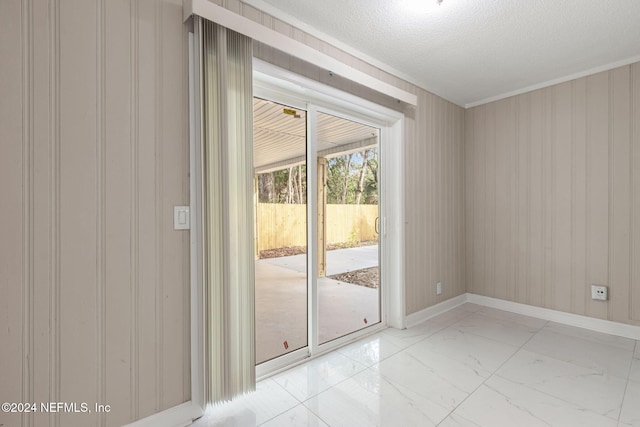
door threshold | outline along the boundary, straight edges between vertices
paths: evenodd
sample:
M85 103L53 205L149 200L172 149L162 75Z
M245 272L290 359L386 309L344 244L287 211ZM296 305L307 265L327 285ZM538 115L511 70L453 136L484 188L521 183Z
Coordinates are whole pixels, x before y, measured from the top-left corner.
M317 351L313 355L309 353L308 347L304 348L262 363L256 366L256 380L260 381L276 375L297 366L327 354L358 341L362 339L380 332L389 327L380 323L333 340L319 346Z

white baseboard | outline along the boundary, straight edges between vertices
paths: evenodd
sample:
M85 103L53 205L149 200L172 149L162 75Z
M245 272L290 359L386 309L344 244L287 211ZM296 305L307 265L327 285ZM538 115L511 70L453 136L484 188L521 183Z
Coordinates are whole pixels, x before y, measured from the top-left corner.
M122 427L183 427L191 425L193 420L201 416L203 412L202 409L198 405L189 401L149 416L124 426Z
M467 302L467 298L466 294L460 295L432 306L406 316L404 321L405 327L410 328L431 318L443 313Z
M467 302L524 315L591 330L632 339L636 340L640 340L640 327L616 322L569 313L523 304L469 293L468 293L465 295Z

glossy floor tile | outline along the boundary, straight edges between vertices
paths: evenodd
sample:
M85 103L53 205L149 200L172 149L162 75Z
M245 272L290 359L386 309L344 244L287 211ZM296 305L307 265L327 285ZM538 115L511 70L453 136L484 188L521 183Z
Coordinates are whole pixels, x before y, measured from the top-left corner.
M215 406L192 425L199 427L238 426L243 427L268 426L363 426L437 426L444 427L557 426L640 427L640 342L471 304L464 304L412 328L404 330L386 329L260 382L257 391L227 404Z
M478 313L498 319L528 327L533 329L538 330L545 326L549 322L545 320L504 311L488 307L482 307L478 312Z
M447 357L486 371L493 372L518 350L518 347L478 335L461 331L454 326L445 329L422 341L416 344L418 348L438 353Z
M621 405L627 383L626 379L608 375L577 365L528 351L524 349L515 355L501 368L495 374L514 383L542 392L578 406L586 408L601 415L617 420L620 413Z
M336 351L293 368L285 372L272 377L275 382L299 401L302 402L335 385L351 377L367 367L341 354Z
M629 379L638 382L640 382L640 354L636 354L633 359L632 362L631 369L629 377Z
M524 348L531 351L598 371L603 374L611 375L626 379L632 362L635 343L634 340L618 337L564 325L549 323L526 344Z
M640 427L640 382L629 381L626 392L624 401L622 407L620 418L621 425L627 426Z
M468 399L455 410L452 415L458 415L467 423L443 423L444 426L469 425L500 427L525 426L561 426L566 427L571 426L614 427L618 422L581 406L573 404L513 382L494 376L488 380Z
M209 427L236 426L240 427L261 425L265 422L278 416L297 406L300 402L271 379L258 382L256 391L231 402L214 406L208 409L207 413L193 424L194 427Z
M451 411L447 408L441 405L425 393L418 393L413 389L405 387L383 377L376 371L366 370L314 397L304 403L308 408L331 426L362 427L378 425L401 426L434 426Z
M278 416L263 424L264 427L327 427L327 424L314 414L307 408L301 404L288 411Z
M474 334L510 345L520 347L532 338L542 327L531 327L505 319L500 319L494 316L486 315L480 312L471 315L452 325L453 328L462 332Z
M391 336L382 332L370 336L362 339L354 343L338 349L337 352L352 359L361 364L368 367L376 364L401 351L405 347Z

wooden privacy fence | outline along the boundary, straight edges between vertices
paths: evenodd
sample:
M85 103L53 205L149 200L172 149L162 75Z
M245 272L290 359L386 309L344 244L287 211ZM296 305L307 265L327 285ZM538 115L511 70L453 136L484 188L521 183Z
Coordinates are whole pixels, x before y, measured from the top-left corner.
M294 204L278 204L258 203L256 215L256 235L258 251L293 246L303 246L307 245L306 232L306 205ZM371 240L377 240L378 236L375 229L375 222L378 215L378 205L344 205L326 204L326 243L338 243L357 242Z

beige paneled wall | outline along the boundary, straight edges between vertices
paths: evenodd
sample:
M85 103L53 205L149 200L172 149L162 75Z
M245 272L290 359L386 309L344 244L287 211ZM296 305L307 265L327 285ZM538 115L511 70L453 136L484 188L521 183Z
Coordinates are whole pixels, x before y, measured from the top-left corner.
M463 149L464 127L464 110L430 93L419 91L419 103L413 119L409 120L405 142L405 167L404 174L405 196L405 249L406 267L405 274L407 315L448 299L465 293L464 248L464 154ZM437 281L443 283L443 293L437 296L435 290Z
M94 0L58 1L1 0L0 11L0 231L0 402L86 402L112 405L109 415L64 413L28 416L0 413L0 425L117 426L189 400L189 233L173 231L173 205L188 204L188 161L186 91L186 35L182 22L182 0Z
M237 0L214 0L215 3L332 56L355 68L367 73L381 80L418 95L418 106L414 109L406 109L404 171L387 171L387 173L403 173L405 185L405 255L406 313L410 314L455 296L465 293L464 242L464 191L463 166L464 110L460 107L387 73L279 20ZM380 104L393 108L398 108L395 101L351 82L331 75L320 67L301 62L278 50L259 45L255 48L255 55L261 59ZM435 286L438 281L444 284L443 294L436 296Z
M527 304L632 324L640 324L640 215L640 105L640 64L634 64L470 109L466 113L465 138L466 204L466 266L467 288L469 292ZM609 285L610 298L608 302L591 301L590 284Z

